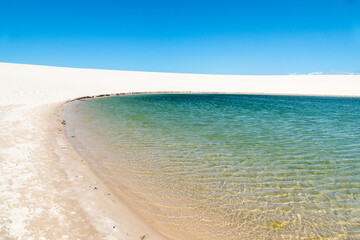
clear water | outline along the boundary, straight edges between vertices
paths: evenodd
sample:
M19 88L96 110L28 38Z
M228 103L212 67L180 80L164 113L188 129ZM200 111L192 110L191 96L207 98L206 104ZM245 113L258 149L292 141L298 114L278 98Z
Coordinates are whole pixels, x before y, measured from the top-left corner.
M167 235L179 239L360 239L360 98L341 98L239 95L191 94L150 94L112 97L74 103L67 106L64 114L70 139L82 155L88 159L97 173L117 189L120 197L127 200L142 216Z

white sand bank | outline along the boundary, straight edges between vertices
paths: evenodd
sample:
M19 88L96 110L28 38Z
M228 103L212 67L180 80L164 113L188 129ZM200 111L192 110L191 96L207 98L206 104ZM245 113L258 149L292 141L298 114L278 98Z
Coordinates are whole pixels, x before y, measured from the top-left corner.
M67 100L84 96L108 93L174 91L211 92L224 92L280 94L322 95L345 96L360 96L360 75L318 75L260 76L235 76L157 73L76 69L4 63L0 63L0 81L1 85L0 102L0 239L138 239L147 233L146 239L159 239L163 237L144 223L124 205L112 196L111 192L89 169L86 163L80 159L66 140L61 123L61 106Z
M65 68L30 65L0 63L0 75L1 87L0 104L23 103L45 103L62 101L88 95L96 95L106 93L137 92L172 91L227 92L250 93L279 94L322 95L347 96L360 96L360 75L293 75L271 76L254 76L183 74L119 71Z

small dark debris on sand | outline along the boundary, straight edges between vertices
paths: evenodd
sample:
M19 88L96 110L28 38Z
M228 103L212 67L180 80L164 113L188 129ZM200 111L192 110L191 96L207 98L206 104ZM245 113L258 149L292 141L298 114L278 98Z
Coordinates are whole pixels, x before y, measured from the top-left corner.
M78 98L72 100L72 101L81 100L79 101L84 100L95 98L94 97L94 96L86 96Z
M146 234L142 236L141 235L140 239L143 240L149 235Z
M66 121L64 119L63 121L62 119L61 124L66 125Z

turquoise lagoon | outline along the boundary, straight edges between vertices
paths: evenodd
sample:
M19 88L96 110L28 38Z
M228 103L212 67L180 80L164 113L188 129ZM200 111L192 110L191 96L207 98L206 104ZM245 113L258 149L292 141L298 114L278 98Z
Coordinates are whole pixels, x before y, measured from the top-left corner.
M155 228L174 239L360 239L360 98L208 94L143 94L102 98L86 101L78 101L67 105L64 111L64 117L67 122L66 129L70 140L81 155L88 160L93 170L117 192L119 198L126 202Z

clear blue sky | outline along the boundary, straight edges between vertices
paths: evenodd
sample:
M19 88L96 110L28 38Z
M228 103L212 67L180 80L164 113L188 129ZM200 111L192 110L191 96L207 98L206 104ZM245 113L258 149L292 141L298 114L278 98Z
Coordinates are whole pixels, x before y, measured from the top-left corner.
M250 0L246 1L238 0L169 0L157 1L131 0L127 1L93 0L80 1L72 0L0 0L0 62L9 62L74 67L146 71L231 74L283 74L338 71L353 72L360 72L360 0Z

